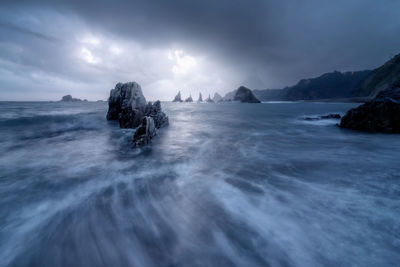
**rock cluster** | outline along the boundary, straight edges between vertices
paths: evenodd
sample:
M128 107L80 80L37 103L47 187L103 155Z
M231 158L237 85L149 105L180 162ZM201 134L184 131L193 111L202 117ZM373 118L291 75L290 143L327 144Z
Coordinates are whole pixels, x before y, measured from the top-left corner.
M392 88L381 91L374 99L356 108L349 110L343 118L342 118L339 126L343 128L348 128L357 130L373 132L396 133L400 133L400 86L393 86Z
M251 103L261 103L260 100L258 100L251 90L243 86L242 86L237 89L237 90L233 100L242 102Z
M341 119L341 115L336 113L332 113L334 114L323 115L315 117L304 117L304 120L310 121L326 119Z
M65 95L65 97L64 95L60 101L63 102L77 102L82 101L82 100L78 98L74 98L70 95ZM87 101L86 98L85 100Z
M135 128L140 126L136 131L134 141L137 145L147 143L156 134L156 130L153 131L152 128L157 129L162 127L168 125L168 118L162 110L160 101L150 102L147 103L141 89L140 85L135 82L130 82L128 83L118 83L110 92L110 96L108 101L109 107L107 115L107 120L118 120L121 128ZM145 138L143 135L143 127L147 127L144 134L150 134ZM145 143L137 140L147 140Z

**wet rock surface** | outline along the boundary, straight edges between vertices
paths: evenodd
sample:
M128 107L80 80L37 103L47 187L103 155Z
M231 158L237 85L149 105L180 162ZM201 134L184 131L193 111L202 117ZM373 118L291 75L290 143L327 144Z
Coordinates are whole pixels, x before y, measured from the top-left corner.
M133 138L133 142L135 146L142 146L148 144L151 140L156 134L156 128L155 123L152 117L148 116L144 116L146 117L143 117L141 125L136 130Z
M142 117L145 115L146 100L142 92L140 85L135 82L131 82L127 83L118 83L115 88L110 91L110 96L108 101L109 109L107 115L107 120L118 120L121 128L133 128L138 127L141 122Z
M349 110L342 119L339 126L343 128L347 128L356 130L372 132L395 133L400 133L400 86L396 85L391 88L382 91L372 100L356 108Z
M162 111L160 101L150 102L146 103L146 100L142 92L140 85L135 82L130 82L128 83L119 83L111 90L108 102L109 104L109 109L107 115L107 120L118 120L121 128L135 128L140 126L136 131L134 137L134 143L137 145L147 144L155 134L155 130L169 124L168 116Z
M151 117L154 121L155 126L156 128L160 128L169 124L169 120L167 115L162 111L160 101L156 100L154 103L150 102L147 104L145 111L145 116L147 116Z

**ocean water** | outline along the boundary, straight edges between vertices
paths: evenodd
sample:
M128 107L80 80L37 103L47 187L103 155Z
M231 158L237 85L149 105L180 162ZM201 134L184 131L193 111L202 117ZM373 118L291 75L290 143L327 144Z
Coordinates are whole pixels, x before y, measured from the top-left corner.
M131 144L133 129L119 129L118 123L106 121L107 103L56 103L0 102L0 266L255 266L398 266L400 259L400 135L370 134L341 129L336 126L337 120L304 121L302 117L344 112L358 104L328 103L285 103L241 104L237 103L211 104L161 103L170 120L170 126L161 130L150 146L134 149Z

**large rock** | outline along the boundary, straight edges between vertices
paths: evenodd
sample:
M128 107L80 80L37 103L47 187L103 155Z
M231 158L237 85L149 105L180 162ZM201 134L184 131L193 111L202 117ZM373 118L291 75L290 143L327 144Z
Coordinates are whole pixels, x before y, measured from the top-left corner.
M143 117L148 116L152 118L157 129L168 124L168 118L164 112L162 112L160 101L146 103L146 100L142 92L140 85L135 82L130 82L128 83L119 83L111 90L108 102L109 104L109 109L107 115L107 120L118 120L121 128L136 128L142 123Z
M203 102L203 100L201 92L199 94L198 102Z
M70 95L65 95L65 97L64 95L60 101L63 102L75 102L82 101L82 100L78 98L74 98Z
M249 103L260 103L260 100L257 99L250 89L247 88L243 86L239 87L235 95L234 100L237 101Z
M400 86L393 86L392 88L384 90L378 93L374 99L356 108L349 110L341 120L340 127L363 131L393 133L400 133Z
M215 93L213 99L213 101L217 103L217 102L221 102L223 100L222 96L217 93Z
M152 117L148 116L146 116L142 118L142 122L135 132L133 139L134 145L137 146L147 145L156 134L156 128L155 123Z
M115 88L110 91L110 96L108 101L109 105L109 109L107 115L107 120L118 120L121 128L134 128L138 126L142 122L142 118L145 114L146 100L142 92L140 85L135 82L129 82L127 83L118 83Z

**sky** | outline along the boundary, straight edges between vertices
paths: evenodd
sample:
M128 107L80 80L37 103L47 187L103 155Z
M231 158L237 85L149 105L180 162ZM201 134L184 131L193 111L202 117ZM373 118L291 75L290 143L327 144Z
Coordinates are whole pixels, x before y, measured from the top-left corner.
M253 89L276 89L295 84L299 79L315 77L327 72L374 69L400 52L400 0L392 0L217 0L142 0L134 1L78 0L64 1L50 0L34 1L2 0L0 4L0 100L59 100L63 95L70 94L74 97L91 100L108 99L109 91L119 82L137 81L141 86L144 94L148 100L171 100L180 89L184 98L191 94L196 100L200 91L205 96L218 92L222 95L243 85Z

